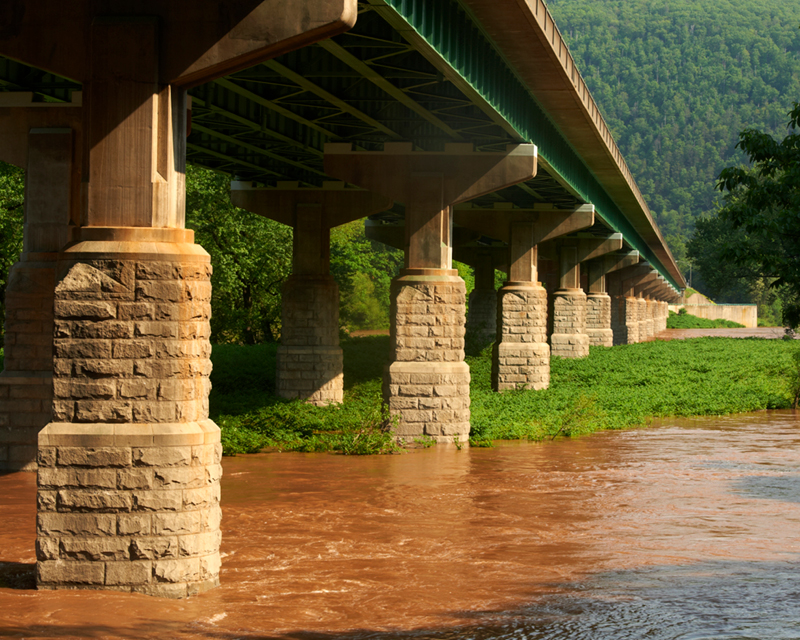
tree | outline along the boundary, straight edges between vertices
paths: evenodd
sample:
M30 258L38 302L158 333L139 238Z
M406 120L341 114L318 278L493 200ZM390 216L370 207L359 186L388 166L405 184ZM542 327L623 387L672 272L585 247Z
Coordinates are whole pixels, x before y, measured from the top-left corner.
M274 341L280 332L281 286L291 272L292 256L292 231L289 227L233 206L229 198L230 178L190 164L187 168L186 219L187 226L195 231L195 239L210 253L213 267L212 284L212 340L221 343L226 342L252 344Z
M726 263L748 271L754 276L773 279L770 286L783 292L783 320L790 327L800 326L800 133L796 132L800 124L800 103L796 103L790 114L789 133L781 142L756 129L746 129L740 133L738 146L749 158L752 167L731 166L721 172L717 185L720 191L727 191L726 204L719 210L718 217L738 232L723 242Z
M18 259L23 247L24 173L21 169L5 163L0 162L0 346L2 346L3 328L5 317L5 294L9 270Z

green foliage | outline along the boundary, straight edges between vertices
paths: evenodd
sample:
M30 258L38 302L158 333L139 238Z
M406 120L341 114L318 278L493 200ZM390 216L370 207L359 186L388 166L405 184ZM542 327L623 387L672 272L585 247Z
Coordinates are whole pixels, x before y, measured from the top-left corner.
M678 314L670 311L667 321L667 328L674 329L713 328L743 328L744 325L732 321L721 319L706 319L698 317L688 313L685 308L681 308Z
M726 256L724 264L731 264L750 273L755 277L771 279L770 287L781 291L784 323L792 327L800 326L800 254L796 251L800 238L800 133L796 132L800 124L800 104L795 103L789 122L790 133L780 141L765 133L754 129L746 129L741 132L738 145L747 155L752 167L729 166L720 173L718 188L729 193L724 207L718 211L716 223L731 226L731 234L719 243Z
M349 330L366 329L383 329L389 327L390 289L391 279L396 276L403 263L403 252L366 239L363 221L355 221L331 230L331 272L340 287L340 323Z
M489 446L497 439L548 439L574 436L604 429L618 429L644 425L652 417L665 416L716 415L790 406L794 396L789 384L798 367L792 361L800 351L799 343L773 340L704 338L669 342L660 341L608 348L592 348L588 359L551 359L551 388L541 391L518 390L499 394L491 390L491 348L467 359L471 370L471 446ZM342 405L317 408L297 401L280 401L270 392L274 387L274 346L246 347L231 345L215 347L211 414L221 427L226 454L257 451L267 447L297 451L338 451L344 453L390 453L398 450L391 439L389 418L381 405L381 374L389 355L389 338L379 336L343 340L345 371L345 401ZM428 446L430 441L422 437L416 446Z
M212 333L214 341L219 343L254 344L276 340L280 330L280 302L281 286L291 272L292 233L290 228L233 206L229 198L230 178L190 164L187 168L186 225L195 231L195 239L210 253L213 267L212 286Z
M8 273L11 267L18 258L22 250L24 185L24 172L16 167L0 161L0 345L2 345L3 329L5 318L5 295Z
M798 0L761 0L757 2L737 2L733 0L673 0L667 3L650 0L548 0L548 4L593 95L603 113L681 269L688 275L690 259L684 253L696 216L713 208L715 178L723 167L738 162L742 156L734 150L738 132L748 126L778 134L784 130L785 105L800 94Z

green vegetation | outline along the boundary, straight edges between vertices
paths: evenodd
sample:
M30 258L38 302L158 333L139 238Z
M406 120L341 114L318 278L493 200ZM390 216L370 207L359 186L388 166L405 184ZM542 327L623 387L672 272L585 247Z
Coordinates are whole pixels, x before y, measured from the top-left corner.
M589 359L573 360L554 358L551 363L551 385L548 390L536 392L522 390L498 394L491 390L491 349L467 358L472 374L472 446L486 446L496 439L543 439L645 425L651 417L666 416L715 415L791 406L794 396L790 372L797 369L792 360L800 348L795 342L751 339L702 338L683 341L641 343L608 349L592 347ZM339 451L345 453L385 453L397 451L388 430L388 417L381 407L381 373L390 353L388 336L344 339L345 367L345 402L340 406L316 408L297 401L285 402L273 396L275 345L248 347L225 345L215 347L211 414L221 427L226 454L258 451L265 447L298 451Z
M729 226L730 230L719 245L723 261L717 265L717 270L741 269L753 277L769 282L769 287L780 292L783 320L789 326L794 328L800 325L800 257L797 252L797 245L800 240L800 221L797 216L800 205L800 118L800 104L796 103L790 114L790 133L780 141L765 133L754 129L747 129L741 132L737 146L746 153L752 166L748 168L733 166L725 168L720 174L718 188L727 192L726 204L717 213L716 219L708 222Z
M690 269L684 249L698 215L713 210L715 180L724 167L743 161L744 157L735 147L739 130L754 127L775 135L785 135L786 109L800 94L800 31L798 27L799 0L761 0L757 2L737 2L733 0L673 0L667 3L650 0L548 0L548 4L595 99L603 113L675 257L687 277ZM717 302L745 301L721 299Z
M730 320L718 319L714 320L701 318L687 313L675 313L670 311L667 323L667 328L674 329L714 328L742 328L745 326ZM685 312L685 309L680 310Z

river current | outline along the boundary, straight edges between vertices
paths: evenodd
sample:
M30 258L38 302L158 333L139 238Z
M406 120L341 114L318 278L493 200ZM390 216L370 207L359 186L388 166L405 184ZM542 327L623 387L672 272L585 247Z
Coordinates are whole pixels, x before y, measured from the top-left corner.
M542 443L503 443L492 449L441 447L394 456L358 458L315 454L264 454L223 460L223 563L220 588L180 602L112 592L37 592L31 587L34 563L35 478L32 473L0 475L0 581L14 588L0 588L0 636L39 637L212 638L367 638L668 640L800 638L800 415L786 411L689 420L667 420L651 428Z

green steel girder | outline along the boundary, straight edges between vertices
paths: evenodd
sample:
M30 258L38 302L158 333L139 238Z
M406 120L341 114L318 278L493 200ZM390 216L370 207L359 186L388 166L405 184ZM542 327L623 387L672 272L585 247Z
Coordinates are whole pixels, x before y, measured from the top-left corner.
M403 28L402 35L416 44L421 39L432 50L427 52L428 57L440 65L446 64L450 73L455 72L478 97L493 108L512 128L520 142L531 142L537 145L541 162L551 169L579 196L587 202L594 204L598 213L614 231L622 233L628 242L676 288L680 286L635 229L531 94L480 29L456 0L441 0L433 3L423 0L367 0L374 6L395 26L400 18L413 32Z

